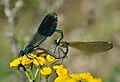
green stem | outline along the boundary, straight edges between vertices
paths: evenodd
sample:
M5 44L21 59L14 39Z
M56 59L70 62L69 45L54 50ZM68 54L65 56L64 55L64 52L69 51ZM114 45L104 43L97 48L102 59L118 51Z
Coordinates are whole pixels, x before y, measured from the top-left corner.
M26 75L29 81L31 80L31 79L27 71L26 70Z
M39 75L38 77L38 82L40 82L41 79L41 76L39 72L40 72L41 69L40 67L39 68L37 68L36 72L35 72L35 79L37 77L37 75ZM39 74L38 73L39 73Z
M39 72L38 82L42 81L41 80L41 74Z
M26 71L26 75L28 78L29 82L35 82L35 79L34 79L32 71L30 69Z
M45 77L45 82L48 82L48 77Z
M35 79L34 74L33 74L31 69L29 69L29 72L31 77L33 81L34 82L35 82Z
M18 70L22 75L28 79L28 77L20 70Z
M38 74L41 69L39 68L38 67L35 73L35 78L36 78Z

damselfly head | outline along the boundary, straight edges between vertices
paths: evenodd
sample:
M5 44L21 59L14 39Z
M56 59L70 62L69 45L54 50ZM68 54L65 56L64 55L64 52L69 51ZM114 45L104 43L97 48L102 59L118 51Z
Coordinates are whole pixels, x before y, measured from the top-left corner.
M24 51L22 50L19 51L21 52L17 55L21 56L24 56Z

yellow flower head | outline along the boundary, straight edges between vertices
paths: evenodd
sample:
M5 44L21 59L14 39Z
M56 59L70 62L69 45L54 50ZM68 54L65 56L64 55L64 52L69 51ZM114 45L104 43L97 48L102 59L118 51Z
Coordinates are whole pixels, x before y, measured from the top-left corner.
M47 59L50 64L51 64L57 61L57 59L56 59L52 56L51 55L47 55Z
M64 75L66 76L58 76L55 80L54 82L80 82L80 81L74 78L72 78L68 75Z
M40 72L44 77L48 77L52 72L51 68L47 67L44 67Z
M31 59L36 59L37 57L37 56L33 54L29 54L28 57Z
M29 65L34 61L25 56L24 56L20 59L22 59L21 62L21 64L24 66Z
M100 78L95 78L91 79L88 79L88 82L102 82L102 79Z
M86 73L76 74L71 74L69 75L73 78L79 79L77 80L84 79L90 79L94 77L89 73L85 72Z
M18 69L20 64L21 64L20 59L21 61L21 56L20 58L14 59L10 64L10 68L14 68Z
M57 65L53 66L53 69L56 70L57 75L59 76L68 75L69 71L65 68L64 67L62 64Z
M54 65L53 68L55 70L62 68L63 68L65 67L61 64L57 64L59 65Z
M56 72L58 76L68 75L69 71L65 68L59 68L61 69L57 69Z
M48 54L44 52L44 50L37 49L35 55L39 57L39 56L44 57Z
M18 69L21 63L24 67L25 66L28 65L32 63L32 60L31 60L25 56L23 56L21 57L16 59L12 62L10 63L10 67L17 68Z
M84 72L86 73L76 74L72 74L68 75L71 76L71 77L76 79L82 82L101 82L103 81L99 78L94 78L90 73Z
M45 57L37 57L33 60L33 64L35 64L37 66L43 66L46 62L47 61L43 58Z

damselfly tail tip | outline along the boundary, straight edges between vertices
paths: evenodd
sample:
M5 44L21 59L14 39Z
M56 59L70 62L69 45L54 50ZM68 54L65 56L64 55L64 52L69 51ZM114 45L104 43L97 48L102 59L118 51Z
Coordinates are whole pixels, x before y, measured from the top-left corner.
M56 12L53 12L49 14L53 16L56 18L57 18L57 16Z
M107 43L110 45L110 48L108 49L112 49L113 48L113 44L110 42Z

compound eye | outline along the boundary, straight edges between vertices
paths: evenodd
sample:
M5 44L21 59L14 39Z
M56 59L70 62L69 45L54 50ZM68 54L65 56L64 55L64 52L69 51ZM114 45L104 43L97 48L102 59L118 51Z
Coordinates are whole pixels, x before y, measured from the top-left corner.
M21 57L22 56L24 56L24 51L22 49L20 52Z

